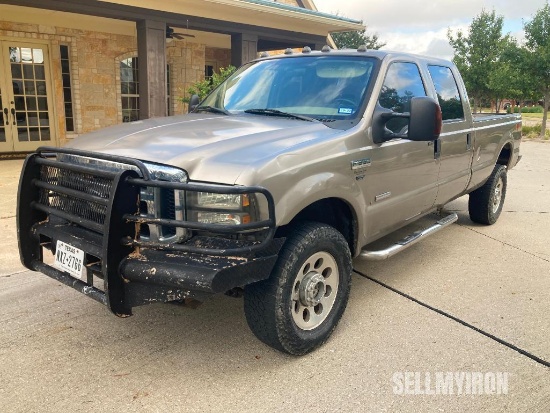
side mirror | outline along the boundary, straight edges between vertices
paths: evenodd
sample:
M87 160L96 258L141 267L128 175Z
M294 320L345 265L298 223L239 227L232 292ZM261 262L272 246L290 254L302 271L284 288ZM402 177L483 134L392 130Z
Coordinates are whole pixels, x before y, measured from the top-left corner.
M381 143L396 138L401 138L416 141L433 141L437 140L441 132L442 120L441 110L437 101L429 97L413 97L410 101L410 112L400 113L394 112L377 104L373 117L372 134L374 143ZM408 118L408 125L403 128L402 133L395 133L386 127L387 121L398 118Z
M190 113L193 111L198 107L200 103L200 99L198 95L192 95L189 102L188 107L188 113Z
M438 103L435 99L428 97L415 97L411 99L410 117L409 120L408 139L415 141L434 141L438 139L441 132L442 124L442 114L441 109Z
M395 138L400 137L405 137L405 135L401 136L395 133L388 129L386 125L389 120L396 118L410 117L408 113L398 113L391 110L383 107L377 103L374 113L373 117L372 126L372 135L374 143L382 143Z

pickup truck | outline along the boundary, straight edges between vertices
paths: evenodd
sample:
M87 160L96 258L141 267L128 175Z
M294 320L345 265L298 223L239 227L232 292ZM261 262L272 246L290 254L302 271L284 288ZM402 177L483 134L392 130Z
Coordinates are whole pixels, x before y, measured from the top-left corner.
M471 221L492 225L501 214L507 186L507 171L520 160L521 120L518 115L472 116L465 87L457 69L451 62L408 54L360 49L311 51L307 46L300 52L289 50L278 56L264 56L241 67L201 102L192 97L190 114L132 122L82 135L63 148L44 147L27 156L20 179L17 213L19 248L23 265L55 279L106 305L116 316L130 316L133 307L161 301L195 305L218 293L244 297L245 318L256 337L271 347L295 355L307 354L327 340L346 309L350 289L353 259L383 260L454 222L457 214L434 216L433 224L381 250L368 249L371 243L428 214L442 211L445 204L468 193Z

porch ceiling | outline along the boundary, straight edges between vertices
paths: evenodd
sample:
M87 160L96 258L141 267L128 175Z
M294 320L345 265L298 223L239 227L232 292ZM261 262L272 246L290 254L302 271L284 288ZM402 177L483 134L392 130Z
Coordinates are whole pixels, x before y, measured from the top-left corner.
M135 22L95 16L64 12L55 10L47 10L34 8L0 4L0 12L1 20L25 24L44 25L44 22L51 26L90 31L94 31L131 36L137 35ZM189 30L185 28L176 30L195 36L193 38L185 39L185 41L203 44L208 47L231 49L231 36L217 33L193 30ZM179 40L175 40L175 45Z

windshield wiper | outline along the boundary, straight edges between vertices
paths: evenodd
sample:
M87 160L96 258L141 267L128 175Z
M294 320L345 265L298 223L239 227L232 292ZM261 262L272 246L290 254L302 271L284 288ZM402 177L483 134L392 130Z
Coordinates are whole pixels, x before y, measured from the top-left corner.
M272 116L277 116L298 119L311 122L318 122L317 120L306 116L294 114L286 112L281 111L276 109L263 108L255 108L251 109L248 109L243 112L251 114L256 114Z
M193 112L201 112L201 111L228 115L232 114L227 110L211 106L203 105L205 106L199 106L193 110L195 111Z

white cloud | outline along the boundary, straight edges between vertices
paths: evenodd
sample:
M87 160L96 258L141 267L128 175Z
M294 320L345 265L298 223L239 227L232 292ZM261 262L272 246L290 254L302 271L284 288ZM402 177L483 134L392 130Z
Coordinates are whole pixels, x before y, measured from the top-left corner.
M451 59L453 55L453 49L449 44L447 38L447 27L436 31L429 30L424 32L419 32L412 35L405 35L401 32L386 32L379 37L388 44L383 49L397 51L404 51L417 54L440 57L447 59ZM465 29L465 26L455 26L451 28L454 32L458 29Z
M379 36L380 40L388 44L384 49L417 53L446 58L452 57L453 51L447 40L447 28L454 30L458 28L467 29L473 18L483 10L495 10L498 15L503 15L505 20L505 30L511 30L513 35L522 39L523 35L521 30L522 20L529 20L535 12L545 4L545 0L434 0L430 2L423 0L392 0L365 2L365 0L349 0L345 2L336 3L332 0L313 0L320 11L339 14L351 18L362 20L367 26L367 31L371 33L376 32Z

